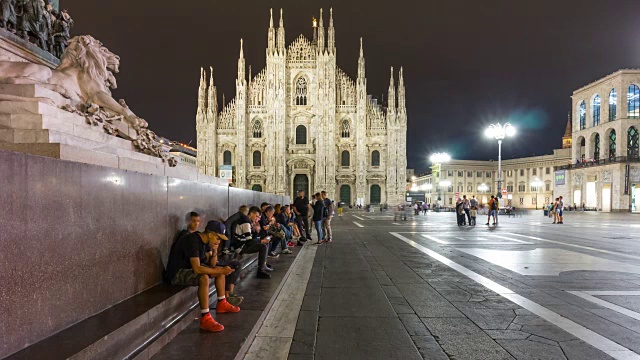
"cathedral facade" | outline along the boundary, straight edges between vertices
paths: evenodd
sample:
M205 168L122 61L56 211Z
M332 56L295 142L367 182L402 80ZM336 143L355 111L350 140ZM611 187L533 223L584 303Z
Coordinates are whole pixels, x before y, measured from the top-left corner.
M255 75L247 74L241 39L235 98L219 109L212 71L207 82L207 71L201 71L197 117L198 166L201 173L218 176L232 168L232 186L294 197L298 190L306 190L307 194L325 190L331 198L349 204L373 204L384 203L395 205L404 202L407 181L406 139L407 119L403 70L399 70L397 87L392 67L388 95L388 103L384 106L368 95L364 53L361 39L357 77L355 81L336 65L335 31L331 11L329 25L325 30L321 9L319 22L314 21L312 41L301 35L288 46L285 42L285 28L281 9L279 27L275 28L272 13L268 33L268 42L266 50L266 67Z

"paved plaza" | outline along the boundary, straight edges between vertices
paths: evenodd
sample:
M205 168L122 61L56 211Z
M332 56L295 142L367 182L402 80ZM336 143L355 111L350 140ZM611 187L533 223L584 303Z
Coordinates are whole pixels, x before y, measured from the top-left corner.
M501 217L499 227L457 227L453 213L435 213L396 222L390 214L349 212L334 221L336 242L318 247L289 351L288 359L640 359L640 218L629 214L567 213L564 225L553 225L549 219L532 214L517 218Z

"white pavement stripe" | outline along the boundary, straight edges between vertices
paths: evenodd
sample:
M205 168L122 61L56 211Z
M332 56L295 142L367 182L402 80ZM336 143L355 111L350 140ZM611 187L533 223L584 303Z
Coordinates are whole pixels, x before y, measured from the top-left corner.
M421 234L422 236L423 237L432 241L442 244L446 244L448 243L432 236L425 234Z
M516 242L524 244L534 244L531 242L525 241L512 238L510 238L498 235L491 235L494 237L504 239L510 241Z
M359 220L364 221L365 219L355 215L352 216Z
M559 241L544 239L537 237L512 233L506 233L510 235L523 237L539 241L547 242L552 243L589 250L615 255L621 256L634 259L640 260L640 256L631 255L624 253L595 248L593 247L585 246L574 244L567 243Z
M391 234L415 248L475 281L526 309L577 337L594 347L619 360L630 360L628 359L640 360L640 355L586 328L581 325L554 312L481 275L407 238L397 233L392 233Z
M273 296L269 304L254 327L245 344L237 354L234 360L246 359L250 360L275 359L286 359L288 355L295 329L314 261L315 255L318 247L312 246L303 246L284 278L283 283Z
M640 321L640 313L632 311L628 309L595 297L590 294L586 292L576 291L567 291L574 295L578 296L595 304L602 306L620 313ZM640 295L640 292L637 293Z
M629 291L622 290L618 291L583 291L583 294L584 293L595 296L640 296L640 291Z
M364 226L359 223L354 221L353 223L359 227L363 228Z

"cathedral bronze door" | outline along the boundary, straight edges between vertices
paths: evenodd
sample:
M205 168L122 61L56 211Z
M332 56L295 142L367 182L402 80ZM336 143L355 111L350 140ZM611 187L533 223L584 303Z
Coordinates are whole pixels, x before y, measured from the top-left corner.
M299 174L294 176L294 190L293 197L297 196L298 191L302 190L305 191L306 196L308 197L310 196L309 191L309 179L307 175L301 174Z
M351 189L349 185L342 185L340 188L340 201L344 203L347 206L351 205Z
M380 204L381 202L381 188L379 185L375 184L371 186L370 191L370 204Z

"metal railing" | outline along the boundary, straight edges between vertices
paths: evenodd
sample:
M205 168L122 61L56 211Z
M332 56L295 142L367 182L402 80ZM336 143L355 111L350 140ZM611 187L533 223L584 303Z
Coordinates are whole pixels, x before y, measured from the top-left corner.
M599 166L618 163L636 162L640 162L640 156L620 156L614 157L601 159L597 160L586 160L582 162L568 165L560 166L556 166L554 170L568 170L573 169L586 168L595 166Z

